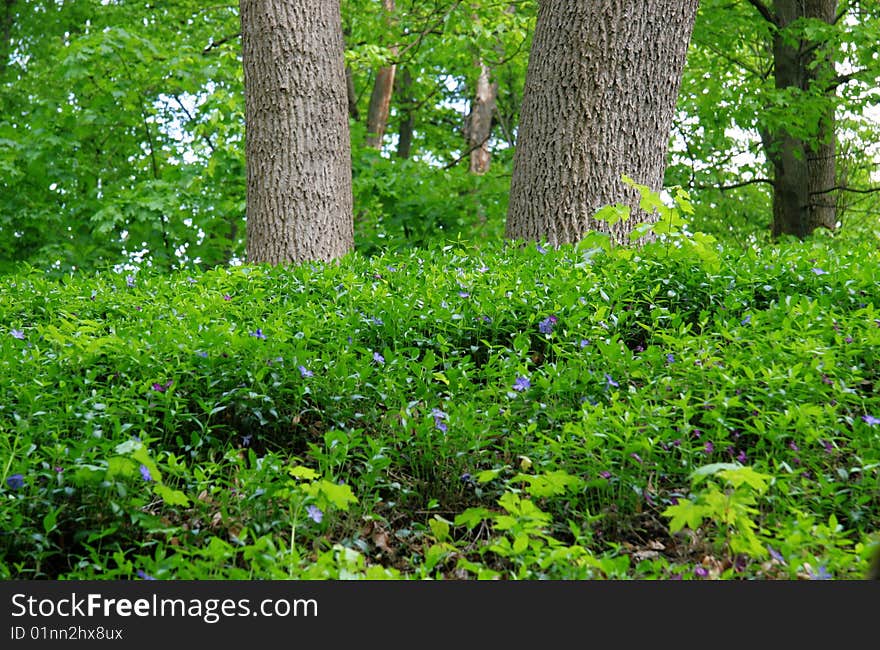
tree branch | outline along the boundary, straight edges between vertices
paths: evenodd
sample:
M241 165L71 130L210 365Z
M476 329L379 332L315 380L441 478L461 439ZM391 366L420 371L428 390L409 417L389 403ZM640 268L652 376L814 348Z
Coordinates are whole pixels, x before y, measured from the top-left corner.
M694 189L702 190L711 189L715 189L721 191L736 189L755 184L768 184L773 185L773 181L771 179L761 178L758 178L729 185L700 185L694 186Z
M203 49L202 54L205 55L209 54L211 50L220 47L226 43L236 39L241 36L241 32L239 32L234 34L228 35L218 40L212 42L207 46Z
M763 18L775 26L779 28L779 23L777 18L762 0L747 0L747 2L753 6L760 13Z
M810 192L811 196L831 193L836 191L840 191L861 194L868 194L880 192L880 187L868 188L853 188L846 186L836 186L828 189Z

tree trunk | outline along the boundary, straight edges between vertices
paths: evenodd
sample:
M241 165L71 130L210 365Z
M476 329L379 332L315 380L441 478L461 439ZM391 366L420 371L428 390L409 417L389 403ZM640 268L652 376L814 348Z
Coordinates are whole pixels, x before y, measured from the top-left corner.
M667 159L668 139L698 0L648 0L628 3L620 0L541 0L526 77L505 234L507 238L546 241L554 245L575 242L590 230L609 231L616 242L625 243L634 224L654 218L638 211L638 195L620 180L624 174L655 190L661 189ZM611 227L592 218L597 209L616 202L631 206L634 217Z
M308 260L330 260L346 254L353 246L351 155L339 0L240 0L245 101L247 192L247 262L276 264L297 263Z
M359 110L357 104L357 99L356 90L354 82L353 72L350 66L346 66L345 71L346 89L348 109L349 116L354 120L358 121L360 117Z
M833 229L836 225L836 203L833 189L836 185L836 135L833 103L829 101L828 106L818 123L817 132L809 137L789 133L784 127L770 134L766 142L768 155L774 171L773 221L772 232L774 237L787 234L805 238L818 227ZM827 85L827 93L834 93L831 81L834 75L834 62L827 59L816 59L815 52L820 43L791 40L784 31L795 21L806 18L818 19L833 25L837 10L837 0L776 0L774 6L777 28L773 45L775 85L778 90L796 89L807 93L815 83Z
M396 65L392 64L378 69L369 105L367 117L367 131L366 142L367 146L377 149L381 149L383 140L389 117L391 100L393 94ZM383 5L389 21L395 10L395 0L383 0ZM397 54L397 47L391 47L390 51L395 57Z
M485 174L489 169L491 161L491 155L488 143L490 137L498 89L498 83L491 81L489 69L484 62L479 61L480 73L477 81L476 90L469 115L466 120L465 133L470 154L470 172L479 175Z
M411 95L412 81L412 76L408 69L403 68L398 76L400 82L397 87L399 112L398 141L396 155L400 158L407 159L411 156L415 125L414 99Z

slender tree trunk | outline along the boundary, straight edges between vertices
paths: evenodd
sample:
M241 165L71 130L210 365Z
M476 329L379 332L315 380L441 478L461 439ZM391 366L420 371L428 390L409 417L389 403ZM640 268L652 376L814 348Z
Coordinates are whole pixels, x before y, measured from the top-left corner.
M648 0L637 2L617 0L541 0L526 77L505 234L509 239L545 240L554 245L575 242L591 229L609 231L616 242L625 243L634 225L653 217L638 212L638 196L620 180L624 174L656 190L661 189L666 164L669 133L698 0ZM597 209L612 203L625 203L633 209L633 219L610 226L592 218Z
M490 79L491 71L484 62L479 61L480 73L477 81L476 90L469 115L466 120L465 133L470 154L470 172L479 175L485 174L489 169L491 161L491 154L488 142L490 137L498 90L498 84Z
M4 73L9 62L9 57L11 50L11 31L14 20L13 9L16 0L3 0L3 14L0 18L0 39L2 39L2 43L0 43L0 74Z
M250 263L284 264L313 260L330 260L346 254L353 246L352 191L349 129L339 0L240 0L246 120L247 218L247 258Z
M388 122L396 72L396 64L378 68L369 106L367 118L367 131L366 142L367 146L377 149L381 149L384 136ZM388 20L392 17L396 9L394 0L383 0L383 4ZM397 47L391 47L390 50L393 56L397 56Z
M783 127L768 134L764 141L774 172L773 218L772 233L774 237L786 234L804 238L818 227L833 229L836 224L836 197L832 190L836 185L836 136L833 101L829 103L818 124L816 133L807 139L801 134L792 134ZM834 22L837 10L837 0L776 0L774 6L777 28L773 45L775 84L777 89L794 89L810 93L814 84L825 84L829 89L826 93L834 93L830 82L834 75L833 61L826 58L817 59L815 53L821 43L793 40L785 30L796 20L807 18L818 19L830 24Z
M360 120L360 115L357 103L357 96L354 82L353 73L350 66L346 66L345 71L346 89L348 109L349 116L356 121Z
M408 69L403 68L398 76L399 84L397 84L396 91L398 95L400 108L399 113L398 140L396 155L400 158L407 159L411 156L415 125L415 112L413 108L414 100L411 95L412 81L412 76Z

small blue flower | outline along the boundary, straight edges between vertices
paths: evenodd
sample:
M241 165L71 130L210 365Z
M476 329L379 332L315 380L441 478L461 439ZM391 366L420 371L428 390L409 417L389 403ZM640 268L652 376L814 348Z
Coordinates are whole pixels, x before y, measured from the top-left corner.
M156 579L152 576L151 576L142 570L138 569L140 570L137 570L137 576L140 578L144 580L154 580Z
M828 273L824 270L818 267L815 267L810 270L815 274L818 275L823 275Z
M558 320L557 316L551 315L545 319L540 322L538 327L540 332L544 334L552 334L554 327Z
M153 480L149 470L144 464L141 464L139 469L142 479L146 482L150 482Z
M828 572L825 566L820 566L816 572L810 571L810 580L828 580L832 579L832 575Z
M262 332L261 328L257 328L256 331L252 332L250 335L256 338L265 340L266 338L265 334Z
M584 348L590 345L590 341L587 339L581 339L579 343L579 348Z
M125 279L128 287L134 287L135 285L135 280L134 276L130 275L127 275Z
M309 518L313 520L316 523L320 523L323 518L323 513L318 507L313 505L309 505L306 509Z
M206 358L208 357L208 353L205 351L198 351L197 350L196 355L202 358Z
M14 338L21 340L23 340L26 338L25 333L21 330L17 329L13 329L10 331L10 335Z
M298 368L300 373L303 378L311 377L315 374L310 370L305 367L306 366L301 365Z
M615 388L619 387L619 383L613 379L613 378L610 374L606 373L605 372L605 377L607 385Z
M768 545L768 551L772 559L782 564L786 564L784 557L777 551L773 548Z
M14 490L18 490L24 487L24 478L22 474L13 474L6 478L6 482L10 489Z
M242 437L241 442L242 442L242 446L249 446L252 439L252 434L247 434Z
M667 363L671 364L675 362L675 358L673 354L672 353L668 353L666 357Z
M741 324L744 325L749 324L751 320L751 314L747 315L741 320Z
M385 363L385 358L378 352L374 352L373 355L373 361L381 365Z
M463 291L459 291L458 294L461 298L466 298L470 297L470 293L462 290Z
M880 419L872 415L867 414L862 416L862 420L869 425L872 426L880 424Z
M434 408L432 411L432 415L434 419L435 427L436 428L446 434L448 427L445 421L447 418L447 414L438 408Z
M530 388L530 380L526 377L522 376L518 376L512 386L513 390L522 392Z

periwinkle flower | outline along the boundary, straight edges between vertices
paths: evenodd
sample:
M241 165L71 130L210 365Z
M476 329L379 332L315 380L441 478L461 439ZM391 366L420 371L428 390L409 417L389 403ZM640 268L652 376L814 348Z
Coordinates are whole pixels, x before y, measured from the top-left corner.
M551 315L545 319L540 322L538 326L539 331L544 334L551 334L558 319L555 315Z
M531 387L530 380L526 377L522 376L518 376L512 386L513 390L521 392L526 390Z
M252 336L259 339L264 340L267 338L260 328L257 328L255 331L250 334Z
M141 464L139 468L140 473L142 478L145 482L151 482L153 479L149 470L144 464Z
M309 369L302 365L301 364L298 368L298 369L302 377L305 378L311 377L314 375L313 371L309 370Z
M24 487L24 478L22 474L13 474L6 478L6 482L10 489L14 490L18 490Z
M26 338L25 333L21 330L17 329L13 329L10 331L10 335L14 338L21 340L23 340Z
M317 506L313 505L309 505L306 509L308 517L316 523L321 523L323 516L323 512Z

